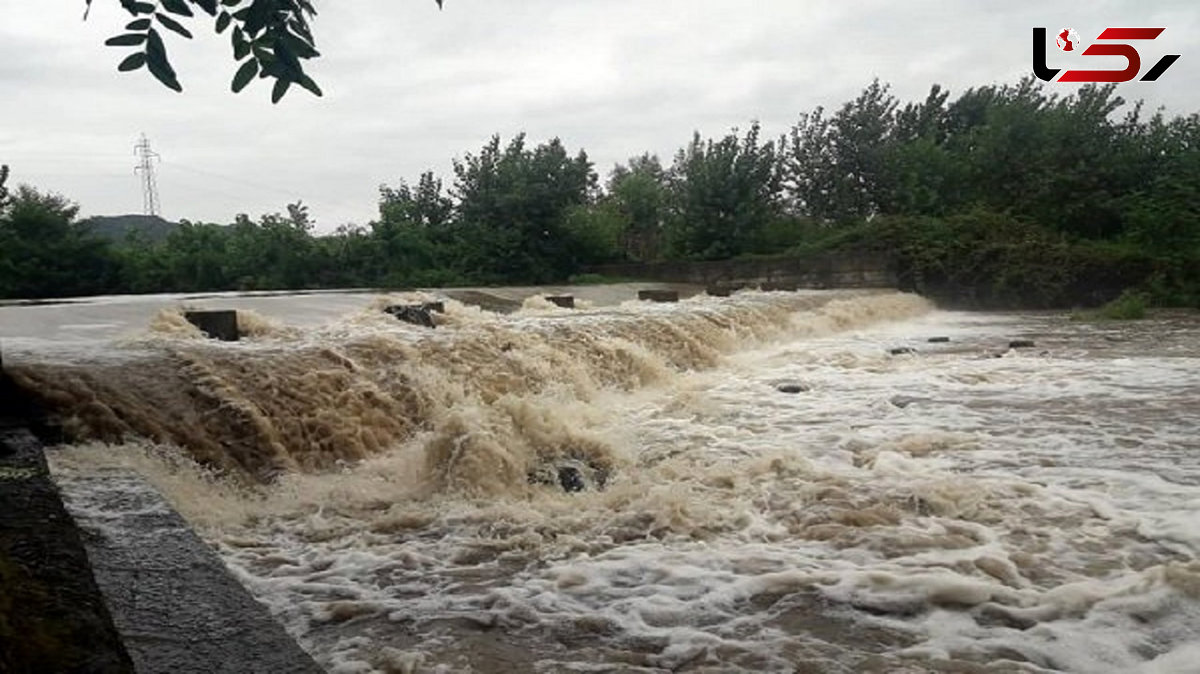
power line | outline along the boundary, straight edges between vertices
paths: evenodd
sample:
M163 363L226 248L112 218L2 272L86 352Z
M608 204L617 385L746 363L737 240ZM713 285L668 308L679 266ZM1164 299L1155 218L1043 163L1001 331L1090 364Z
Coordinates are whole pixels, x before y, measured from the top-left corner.
M157 216L159 212L159 201L154 170L154 160L160 159L159 155L151 150L150 143L144 132L135 148L135 153L139 158L139 163L135 169L135 173L140 173L142 177L143 199L144 213L148 215Z

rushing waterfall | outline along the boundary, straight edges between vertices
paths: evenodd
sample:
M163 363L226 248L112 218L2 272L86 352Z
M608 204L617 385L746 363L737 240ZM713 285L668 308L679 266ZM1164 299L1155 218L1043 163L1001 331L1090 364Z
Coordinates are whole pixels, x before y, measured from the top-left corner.
M238 317L249 338L233 344L206 340L172 308L128 300L86 308L94 333L21 334L10 323L6 367L59 419L72 443L51 453L68 498L87 503L72 477L118 467L139 472L181 511L247 586L323 666L334 672L502 671L1009 672L1194 672L1200 648L1200 443L1194 402L1200 399L1200 324L1193 315L1105 325L1070 322L1063 316L942 313L917 296L878 290L702 295L676 304L598 302L570 311L533 297L507 315L450 300L436 330L401 323L378 309L391 301L427 298L354 295L257 298ZM552 477L561 465L586 472L580 491L566 492ZM66 320L77 307L39 307ZM1033 349L1008 349L1014 336L1035 342Z

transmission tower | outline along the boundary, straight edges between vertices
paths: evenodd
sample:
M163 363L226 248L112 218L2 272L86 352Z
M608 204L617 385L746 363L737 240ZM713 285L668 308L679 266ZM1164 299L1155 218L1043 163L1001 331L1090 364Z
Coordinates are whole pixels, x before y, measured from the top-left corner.
M158 154L151 150L150 143L144 132L135 148L135 155L139 158L139 162L134 171L142 176L143 207L145 215L159 215L159 201L154 170L154 162L160 158Z

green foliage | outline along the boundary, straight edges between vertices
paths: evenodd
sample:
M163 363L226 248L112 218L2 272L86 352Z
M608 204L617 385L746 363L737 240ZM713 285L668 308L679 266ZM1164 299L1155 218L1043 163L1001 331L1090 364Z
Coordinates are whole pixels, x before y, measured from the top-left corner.
M120 62L117 70L126 72L144 68L164 86L182 93L182 86L168 56L159 27L187 39L194 37L184 22L197 21L195 8L212 19L215 32L221 34L231 27L230 38L235 62L242 61L231 83L233 92L241 92L255 77L274 80L272 102L277 103L294 83L319 96L323 95L321 89L304 70L303 62L319 56L309 22L317 15L310 0L159 0L155 2L120 0L120 4L134 19L124 27L127 32L110 38L104 43L109 46L139 48ZM87 7L85 18L94 0L84 0ZM434 0L441 9L444 0Z
M625 223L618 237L622 255L628 259L642 261L654 260L663 253L664 226L669 214L670 195L667 172L663 168L657 156L646 154L633 158L625 165L617 165L610 174L607 187L607 194L601 202L603 207L615 210Z
M502 148L499 136L495 136L480 151L454 163L455 178L457 266L484 281L507 280L540 283L563 278L573 270L577 249L565 222L572 208L590 203L596 187L596 176L584 151L571 157L559 140L555 139L531 149L526 147L524 134L520 134Z
M1146 314L1146 298L1140 293L1126 290L1122 295L1099 308L1095 313L1097 317L1110 320L1135 320L1144 318Z
M703 140L697 132L688 147L677 154L670 176L674 212L669 225L668 236L676 256L704 259L718 259L732 256L754 248L764 229L778 211L777 199L779 182L774 142L759 143L760 128L756 122L742 139L734 131L718 141Z
M91 235L87 228L74 221L79 207L59 195L42 193L22 184L0 210L0 296L17 297L64 297L103 293L115 288L115 268L106 242Z

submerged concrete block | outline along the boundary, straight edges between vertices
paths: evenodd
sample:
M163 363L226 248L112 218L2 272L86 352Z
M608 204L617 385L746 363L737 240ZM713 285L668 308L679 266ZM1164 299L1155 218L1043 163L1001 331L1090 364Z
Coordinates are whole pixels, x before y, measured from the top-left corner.
M183 314L187 320L198 328L209 337L225 341L238 341L240 337L236 310L204 310L202 311L187 311Z
M678 292L673 290L638 290L638 299L643 301L664 302L679 302Z
M559 307L564 308L575 308L575 298L571 295L562 295L558 296L546 296L545 299Z

